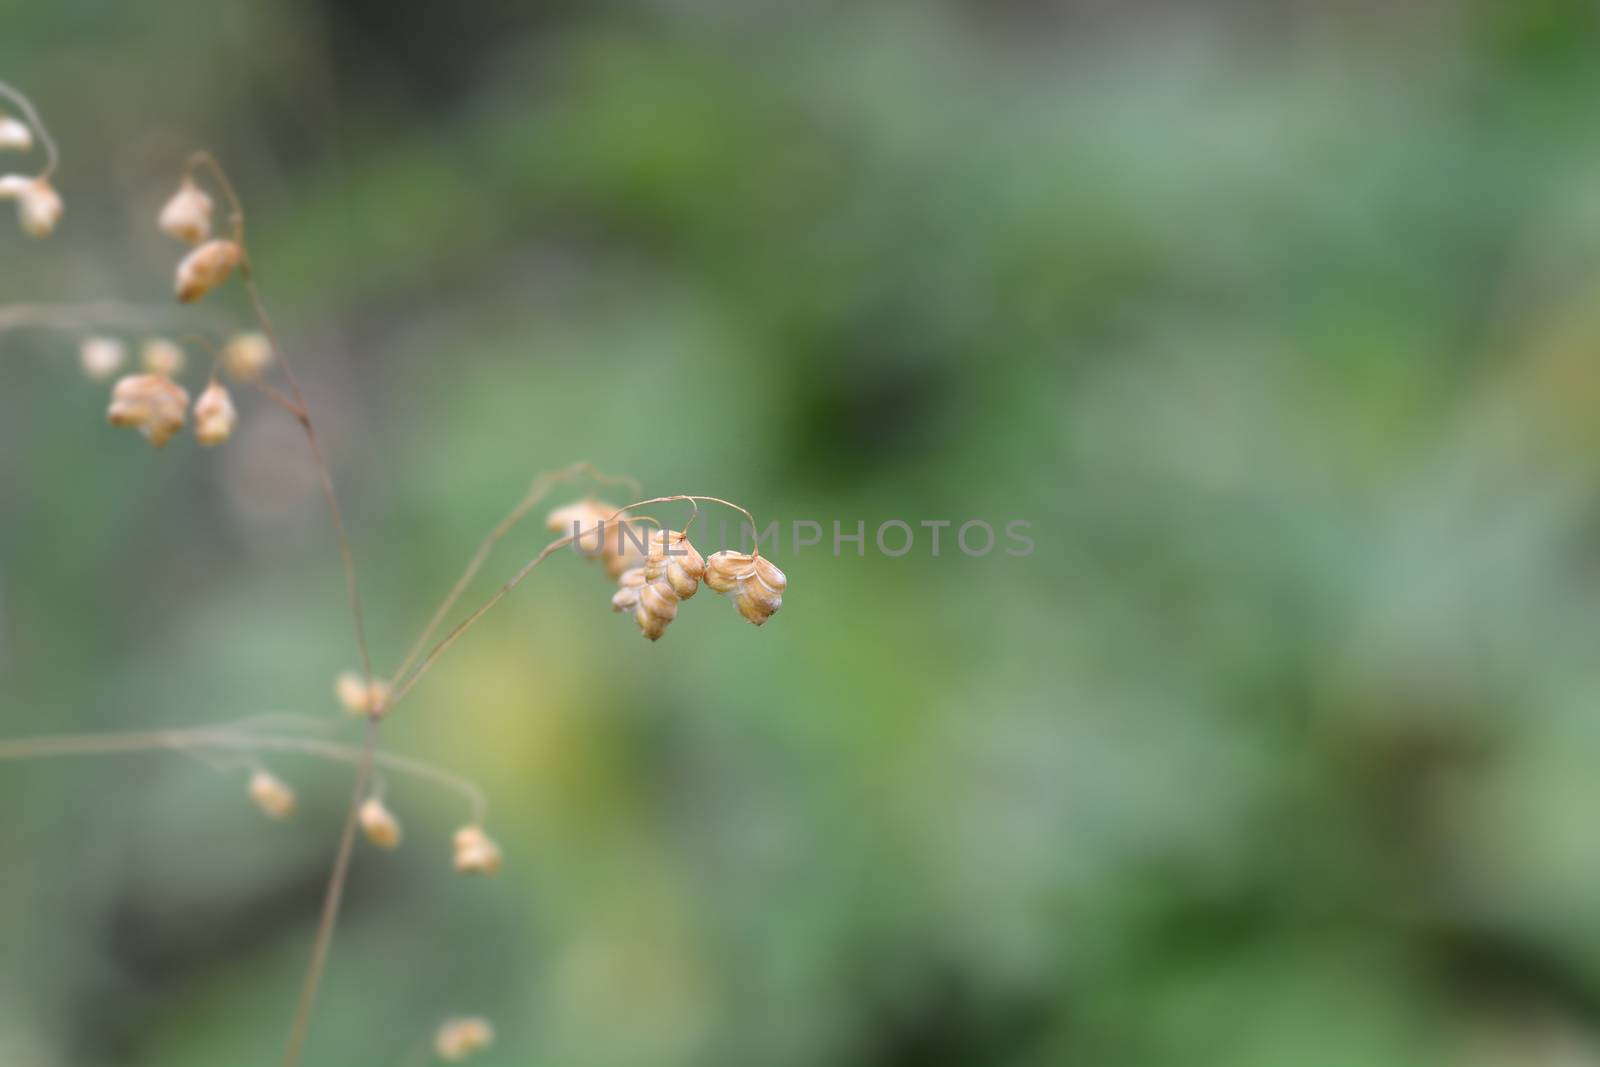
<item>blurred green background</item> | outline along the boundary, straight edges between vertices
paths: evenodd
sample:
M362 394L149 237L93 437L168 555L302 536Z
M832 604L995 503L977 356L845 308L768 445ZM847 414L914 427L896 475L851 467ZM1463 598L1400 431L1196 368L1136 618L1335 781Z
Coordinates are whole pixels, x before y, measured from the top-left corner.
M507 869L490 882L451 873L447 836L465 815L452 796L397 778L388 794L409 835L397 854L359 851L307 1063L407 1066L446 1014L485 1013L500 1032L483 1065L1473 1067L1600 1064L1600 655L1600 124L1600 13L1588 0L1447 2L502 2L2 0L0 76L30 92L62 142L66 221L38 245L0 218L0 304L112 298L165 307L178 250L151 223L190 148L212 147L244 193L261 284L320 418L353 531L379 669L390 670L480 538L538 472L584 458L664 492L716 493L777 521L1031 521L1033 556L829 552L777 553L791 581L783 613L759 631L704 591L655 646L610 611L598 569L558 556L441 663L388 724L385 746L470 774L487 790ZM354 661L334 544L293 423L249 397L236 440L211 453L184 439L159 453L104 423L105 390L77 372L74 336L23 331L0 336L0 721L7 736L205 723L273 710L332 715L331 678ZM349 785L348 768L270 759L303 795L296 821L268 824L246 802L240 777L160 754L0 765L0 1063L7 1067L277 1064ZM471 599L484 595L547 540L537 523L506 542ZM243 323L237 285L206 305Z

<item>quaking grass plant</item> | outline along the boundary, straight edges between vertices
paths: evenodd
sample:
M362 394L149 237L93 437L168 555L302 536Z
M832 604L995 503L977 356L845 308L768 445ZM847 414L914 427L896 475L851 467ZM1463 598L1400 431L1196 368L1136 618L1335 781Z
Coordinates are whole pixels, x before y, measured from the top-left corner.
M687 536L702 503L733 508L758 531L750 512L724 499L698 494L668 494L616 506L588 496L550 512L545 522L555 538L447 631L445 625L497 546L558 487L585 481L638 498L639 484L580 463L536 476L521 499L489 533L394 669L380 674L368 646L358 574L333 477L303 387L280 343L259 290L246 238L246 212L224 169L210 153L196 152L181 169L178 187L156 216L159 230L190 248L176 267L174 290L179 305L192 305L237 277L246 294L254 325L216 344L208 334L186 334L180 343L150 331L178 321L172 311L108 301L85 304L0 306L0 332L33 327L77 336L82 370L91 380L115 380L107 413L111 425L135 429L154 447L163 448L191 425L197 442L211 448L228 442L241 416L228 382L288 414L301 429L321 485L343 568L357 667L335 678L332 695L345 714L256 716L202 727L0 740L0 762L165 751L191 756L222 772L243 775L247 797L270 819L287 819L297 810L294 790L266 766L273 755L292 754L354 767L354 781L326 886L312 950L294 1009L281 1064L296 1067L302 1060L358 836L383 849L400 848L405 833L386 801L383 774L428 783L460 796L469 815L452 840L452 864L461 873L492 875L503 865L503 851L486 830L488 798L469 778L380 747L382 725L448 650L551 555L570 545L600 564L615 585L612 610L631 614L642 635L655 642L703 583L732 598L741 616L759 627L780 609L787 582L783 572L755 550L701 556ZM65 205L49 181L60 161L55 143L29 98L0 81L0 96L15 113L0 109L0 153L42 153L45 162L37 174L0 174L0 198L16 200L20 228L34 239L50 236L62 219ZM493 1026L483 1017L445 1019L432 1036L433 1051L441 1060L460 1061L493 1042ZM187 346L201 348L209 358L203 386L193 399L182 381L189 367ZM638 509L682 502L692 510L682 529L672 529ZM123 374L130 350L118 332L142 334L139 371ZM363 729L355 744L326 736L329 727L359 721ZM195 326L215 328L226 322L223 316L188 313ZM216 234L214 193L227 205L224 231Z

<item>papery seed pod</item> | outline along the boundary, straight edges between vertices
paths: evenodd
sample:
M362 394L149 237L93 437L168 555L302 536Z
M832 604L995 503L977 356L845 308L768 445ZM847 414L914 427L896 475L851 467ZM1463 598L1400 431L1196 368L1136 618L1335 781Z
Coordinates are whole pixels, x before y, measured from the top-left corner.
M46 179L40 178L31 181L17 192L19 224L30 237L43 238L51 234L62 217L64 210L62 199Z
M398 820L379 797L373 796L364 801L359 810L358 814L360 825L365 835L371 843L386 850L392 850L398 847L402 838L402 832Z
M178 301L185 303L196 301L226 281L240 261L241 253L239 245L231 240L215 239L200 245L187 254L177 267L175 289Z
M494 1029L489 1021L480 1017L467 1017L447 1019L440 1027L435 1036L434 1051L440 1059L453 1062L463 1060L472 1054L490 1046L494 1039Z
M143 343L140 354L141 364L146 371L152 374L170 377L175 377L182 373L186 365L186 356L183 348L176 343L164 338L150 338Z
M337 698L346 711L354 715L368 715L374 711L386 708L391 692L391 687L386 681L374 678L369 686L363 675L355 671L343 671L336 677L334 689Z
M34 139L31 127L13 116L0 116L0 150L28 151L33 147Z
M704 578L705 584L721 595L736 590L742 573L749 572L754 557L725 549L714 553L706 559Z
M186 177L181 182L180 187L164 205L158 216L158 227L162 233L191 245L197 245L211 237L212 227L213 201L191 178Z
M119 380L114 387L107 417L111 425L136 428L156 447L162 447L185 425L189 396L185 388L163 375L142 374L127 376Z
M679 600L689 599L694 595L705 572L705 561L682 532L657 531L649 540L649 552L645 566L646 578L652 580L664 576Z
M679 602L694 595L705 569L705 562L683 533L675 531L656 531L649 539L649 549L644 566L626 571L619 580L619 589L613 596L613 609L619 611L632 610L641 634L653 641L659 639L676 616Z
M626 518L611 518L619 510L612 505L590 498L553 510L547 518L547 526L552 532L566 536L577 534L575 545L584 556L602 561L610 577L617 579L627 570L643 563L645 558L646 530L643 525Z
M658 640L664 633L667 626L675 619L678 608L678 600L664 580L649 581L641 588L634 610L634 617L642 635L653 641Z
M229 374L242 381L256 381L272 360L272 348L268 338L259 333L241 333L230 338L223 347L222 354L223 363Z
M118 339L101 336L92 336L83 339L79 347L80 362L85 374L93 380L103 380L118 372L127 360L126 346Z
M713 554L706 562L704 577L705 583L718 593L734 593L736 609L751 623L760 626L781 608L782 596L787 584L786 574L764 557L725 550Z
M248 784L248 796L262 812L274 819L286 819L294 813L296 806L295 792L285 783L265 770L258 770L252 774Z
M498 845L477 825L468 825L458 830L453 839L453 865L458 872L492 874L498 872L502 863L502 853Z
M613 610L617 612L632 611L637 605L641 591L647 582L644 567L636 567L624 572L618 580L619 588L612 598Z
M212 381L201 393L194 405L195 437L202 446L212 447L228 440L237 422L237 413L227 389L218 382Z

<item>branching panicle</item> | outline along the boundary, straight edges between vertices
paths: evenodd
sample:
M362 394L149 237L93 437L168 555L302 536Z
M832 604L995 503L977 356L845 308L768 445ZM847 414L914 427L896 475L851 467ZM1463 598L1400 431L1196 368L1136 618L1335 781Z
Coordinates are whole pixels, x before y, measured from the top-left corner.
M262 715L213 726L121 733L0 740L0 762L169 750L195 759L221 773L245 773L248 798L272 819L289 818L297 807L294 789L265 765L266 756L296 756L354 766L354 781L282 1063L299 1065L339 916L358 831L377 847L391 850L402 843L401 823L385 801L384 772L437 785L463 798L469 817L452 838L452 865L461 872L493 874L503 865L502 849L484 829L488 802L477 784L422 760L386 751L379 745L382 722L456 642L557 550L577 542L619 585L613 601L634 610L642 632L656 639L703 580L718 592L734 592L741 612L758 625L779 608L783 573L759 555L717 553L706 561L687 538L702 501L735 509L755 528L754 518L742 507L716 497L688 494L652 497L618 508L588 497L553 513L545 521L559 535L439 639L434 639L497 547L557 486L585 479L639 496L639 484L580 463L538 475L517 504L490 530L390 675L374 673L355 561L335 484L301 381L284 353L260 293L246 238L246 215L236 188L213 155L198 151L183 166L176 190L155 215L157 229L189 247L177 268L175 289L179 303L190 305L239 277L255 323L251 333L226 330L227 316L190 309L186 320L205 322L232 336L220 345L204 334L186 334L176 343L152 333L176 321L171 311L113 302L0 307L0 333L32 327L78 335L81 366L92 380L105 380L124 370L130 345L119 333L139 335L142 367L114 382L108 420L138 430L154 445L165 445L192 422L198 443L218 446L229 439L240 416L223 376L246 386L289 414L302 429L323 493L339 550L359 668L339 676L334 687L338 704L364 724L357 746L317 735L351 721L345 716ZM36 177L0 176L0 198L17 198L24 229L38 237L52 230L61 213L59 198L47 182L59 163L56 146L28 98L0 81L0 100L10 101L20 115L0 114L0 151L42 148L46 164ZM460 1059L489 1045L494 1031L486 1019L451 1018L435 1033L434 1051L445 1059ZM209 370L194 405L181 380L187 368L186 345L207 351ZM693 512L681 530L672 530L636 509L675 502L689 502ZM213 234L214 192L227 207L227 236Z

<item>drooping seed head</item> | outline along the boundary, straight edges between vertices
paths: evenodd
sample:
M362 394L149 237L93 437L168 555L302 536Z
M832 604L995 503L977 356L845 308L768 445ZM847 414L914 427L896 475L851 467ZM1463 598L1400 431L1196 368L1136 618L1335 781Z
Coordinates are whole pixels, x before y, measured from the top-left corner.
M175 286L176 298L183 303L193 303L229 279L240 260L241 252L239 245L231 240L215 239L200 245L187 254L177 268Z
M80 363L85 374L93 380L104 380L116 373L123 367L127 357L126 346L119 339L103 336L92 336L81 340L79 348Z
M256 381L272 360L272 349L269 340L261 333L240 333L227 340L222 352L223 363L229 374L242 381Z
M51 234L63 215L64 207L60 196L45 178L25 178L15 175L0 176L0 199L13 198L17 201L19 223L26 234L36 238L44 238Z
M683 533L675 531L656 531L650 538L647 560L645 565L646 577L651 580L661 577L665 577L679 600L689 599L694 595L705 572L705 561Z
M281 820L290 817L296 809L296 797L292 788L272 774L264 770L257 770L250 778L247 789L249 797L263 813L272 818Z
M362 674L353 670L341 672L336 678L334 688L337 699L343 708L353 715L367 715L387 707L391 691L390 685L383 680L374 678L370 687Z
M547 526L552 532L565 536L576 535L575 545L583 555L602 561L610 578L618 579L625 571L642 563L645 558L646 528L626 517L612 518L617 510L615 506L590 498L553 510L547 518Z
M378 847L388 850L396 849L402 840L402 831L398 820L379 797L373 796L364 801L359 810L358 815L361 828L368 840Z
M29 151L33 147L34 141L32 130L27 124L12 116L0 116L0 150L21 151Z
M145 341L141 347L140 357L143 368L151 374L174 377L182 373L186 365L186 357L184 349L173 341L163 338L152 338Z
M648 550L644 564L624 572L619 579L619 587L612 599L613 611L631 611L642 635L652 641L658 640L676 616L680 602L693 596L705 571L705 561L681 531L656 531L648 538Z
M735 605L740 614L756 626L762 625L782 607L782 596L787 584L786 574L764 557L725 550L714 554L706 560L705 583L720 594L733 593Z
M458 830L453 839L453 865L458 872L492 874L499 872L503 857L500 847L477 825L467 825Z
M114 386L107 416L112 425L138 429L156 447L162 447L185 426L189 395L183 387L164 375L140 374L122 377Z
M207 447L213 447L229 439L237 422L238 416L227 388L213 380L202 392L194 404L195 435L200 444Z
M624 572L618 580L619 588L612 598L613 610L617 612L633 611L637 605L640 593L647 581L644 567L636 567Z
M177 190L162 207L157 219L158 227L162 233L191 245L197 245L211 237L213 208L212 200L191 178L185 177Z
M435 1034L434 1049L439 1058L446 1061L455 1062L463 1060L474 1053L489 1047L494 1039L494 1028L488 1020L480 1017L465 1017L446 1020Z

